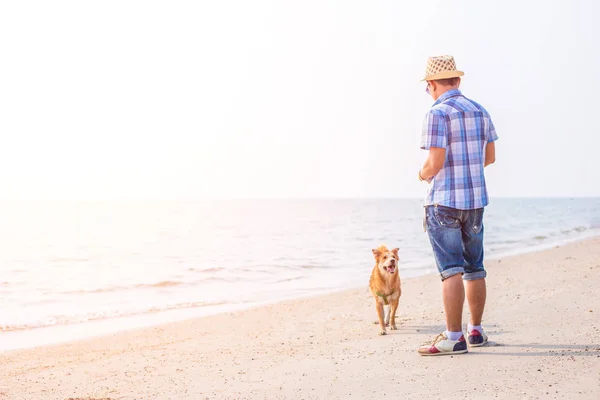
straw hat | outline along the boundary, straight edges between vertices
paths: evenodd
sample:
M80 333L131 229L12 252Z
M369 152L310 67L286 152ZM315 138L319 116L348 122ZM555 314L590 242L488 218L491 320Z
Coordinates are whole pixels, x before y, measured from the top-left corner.
M429 57L426 70L426 74L422 81L426 81L444 79L458 77L463 76L464 72L457 70L455 61L453 57L448 55L443 56Z

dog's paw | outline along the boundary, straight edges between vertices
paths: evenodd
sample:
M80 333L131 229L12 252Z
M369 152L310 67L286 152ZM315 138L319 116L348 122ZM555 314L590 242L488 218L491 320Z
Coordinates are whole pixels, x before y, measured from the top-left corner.
M385 330L381 330L379 333L379 336L382 336L387 334Z
M390 325L390 330L397 330L398 329L396 325L395 324L391 326Z

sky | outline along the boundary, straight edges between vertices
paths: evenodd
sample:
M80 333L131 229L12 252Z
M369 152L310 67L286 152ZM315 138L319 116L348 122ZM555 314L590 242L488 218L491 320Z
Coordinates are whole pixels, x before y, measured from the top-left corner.
M486 169L489 194L493 197L566 196L600 196L600 169L596 163L600 140L600 125L597 121L600 61L596 40L600 35L595 25L600 3L592 1L383 1L317 0L189 1L54 1L0 2L0 199L179 199L305 197L423 197L427 186L415 179L426 154L419 147L423 117L432 104L422 80L428 56L451 54L464 74L461 90L489 110L497 130L496 163Z

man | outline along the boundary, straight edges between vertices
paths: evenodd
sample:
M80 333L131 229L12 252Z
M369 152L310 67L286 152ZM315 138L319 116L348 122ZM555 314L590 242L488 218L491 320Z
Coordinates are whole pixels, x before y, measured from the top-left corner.
M484 167L495 162L495 148L494 141L498 138L488 112L480 105L464 96L459 89L463 72L457 70L453 56L429 57L425 79L427 86L426 91L435 101L425 118L422 136L421 148L430 152L418 174L418 179L430 183L430 188L425 201L425 224L442 282L442 290L446 321L446 331L438 335L431 344L418 348L420 355L437 355L467 353L467 344L462 331L462 316L465 291L470 311L470 320L468 326L468 344L473 347L485 345L487 336L481 326L486 297L486 273L483 263L483 213L488 201L484 172Z

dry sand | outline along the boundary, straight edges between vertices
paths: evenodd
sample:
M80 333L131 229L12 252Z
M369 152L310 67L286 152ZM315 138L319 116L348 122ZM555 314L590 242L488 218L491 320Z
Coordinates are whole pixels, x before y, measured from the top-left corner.
M376 312L367 291L370 265L365 265L365 287L307 299L289 301L254 309L214 316L61 345L0 353L0 399L241 399L376 399L490 399L600 399L600 237L543 251L488 262L488 301L483 323L490 337L490 344L463 355L421 358L416 352L417 347L443 330L440 283L436 275L403 280L403 291L399 309L399 330L382 337L377 335Z

